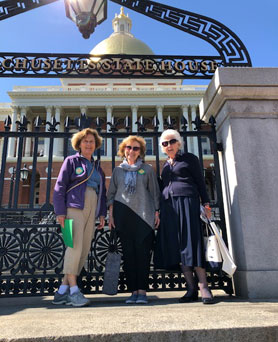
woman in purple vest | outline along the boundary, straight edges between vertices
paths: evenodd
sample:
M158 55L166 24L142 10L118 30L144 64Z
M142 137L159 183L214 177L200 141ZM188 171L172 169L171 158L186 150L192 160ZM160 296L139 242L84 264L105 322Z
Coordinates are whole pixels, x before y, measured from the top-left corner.
M200 201L205 206L206 214L210 217L209 199L207 194L204 180L198 159L194 154L188 153L182 153L180 150L182 142L180 134L174 130L170 129L163 132L160 138L161 151L168 155L168 159L165 163L161 172L162 184L161 221L157 238L157 247L156 256L166 269L180 264L187 283L187 292L179 301L184 303L198 300L198 287L197 282L194 277L193 270L197 275L202 299L204 304L210 304L214 303L213 297L208 287L205 268L205 260L202 228L200 221Z
M95 219L99 217L100 221L98 229L102 229L105 223L106 210L106 200L105 177L98 160L94 161L93 154L96 149L100 148L102 140L95 129L87 128L74 134L71 141L73 149L79 152L74 155L70 156L65 159L60 170L54 189L53 199L54 209L57 216L57 220L63 228L64 226L65 218L73 219L73 248L67 247L64 259L64 277L62 283L54 297L53 304L65 304L78 307L88 305L89 301L80 291L77 285L77 277L80 273L86 261L91 246L91 242L95 231Z

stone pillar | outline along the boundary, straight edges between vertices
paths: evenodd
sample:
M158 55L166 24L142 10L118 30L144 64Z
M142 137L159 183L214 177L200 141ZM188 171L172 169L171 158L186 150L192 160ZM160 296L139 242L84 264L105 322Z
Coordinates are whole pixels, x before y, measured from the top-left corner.
M163 105L160 105L156 106L158 121L159 119L159 127L158 131L161 132L164 130L163 119L163 110L164 106Z
M12 106L13 112L11 120L12 120L11 129L11 131L16 131L16 124L18 113L18 107L14 106ZM15 138L11 138L9 139L8 152L8 157L14 157L15 151L15 144L16 140Z
M107 138L106 141L106 148L107 148L106 152L108 157L111 157L112 155L112 140L111 138ZM112 117L112 113L113 107L114 106L108 105L104 108L106 108L106 113L107 117L106 118L106 122L111 122ZM107 124L107 132L109 132L110 128L109 124L108 126Z
M43 155L44 157L48 157L49 149L49 138L45 138L44 141L44 148ZM46 109L46 122L51 122L52 111L52 107L51 106L47 106ZM48 132L49 126L50 125L46 124L45 129L46 132ZM42 154L41 151L39 151L40 155Z
M53 146L54 151L53 152L53 156L61 156L63 155L62 150L63 152L63 139L59 139L55 138L54 143L54 148ZM55 106L55 116L56 122L61 122L61 107L59 106ZM60 132L61 130L61 126L60 124L56 126L57 131Z
M191 152L195 154L197 156L199 156L198 143L198 141L197 137L190 137ZM192 129L193 131L196 126L193 124L192 123L196 119L197 115L197 106L193 105L192 104L191 109L191 131Z
M237 295L251 298L278 298L278 261L277 252L278 240L277 199L278 169L278 145L277 141L278 123L278 68L239 68L218 68L200 104L201 118L207 121L211 115L215 115L218 141L224 145L220 163L226 220L230 242L230 249L232 246L235 262L239 266L234 276L235 291Z
M138 125L137 127L136 123L138 120L138 107L137 105L133 105L132 107L131 105L132 115L132 132L137 132L138 130Z

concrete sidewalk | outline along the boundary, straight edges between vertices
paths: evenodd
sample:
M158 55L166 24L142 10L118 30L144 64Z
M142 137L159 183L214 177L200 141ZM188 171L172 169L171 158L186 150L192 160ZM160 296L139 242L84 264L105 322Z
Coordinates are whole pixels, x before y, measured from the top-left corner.
M82 308L75 308L63 305L55 306L51 304L52 297L0 298L0 341L11 342L53 342L96 342L123 342L128 341L169 342L196 341L200 342L249 341L278 342L278 300L246 300L227 296L221 291L213 291L218 303L214 305L203 305L201 301L187 304L181 304L176 301L183 293L177 292L149 293L150 304L146 305L127 305L123 303L129 294L122 294L112 297L101 295L94 295L88 296L91 300L91 306Z

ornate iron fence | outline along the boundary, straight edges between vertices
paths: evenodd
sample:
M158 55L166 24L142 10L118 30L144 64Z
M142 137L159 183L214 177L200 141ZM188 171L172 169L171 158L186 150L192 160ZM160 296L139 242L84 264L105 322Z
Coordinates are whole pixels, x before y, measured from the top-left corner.
M61 235L60 228L56 221L51 200L51 194L55 181L55 177L63 159L69 154L68 144L72 134L69 130L74 127L79 130L88 127L95 127L102 137L111 141L112 152L110 161L106 162L112 172L116 164L116 157L117 139L123 138L132 133L129 117L119 120L112 118L111 122L106 123L104 119L98 118L90 118L82 115L74 120L67 117L65 121L64 132L59 132L55 129L59 124L53 117L51 122L43 122L38 116L33 123L33 132L27 131L28 121L24 116L17 123L17 131L10 131L11 120L8 116L5 122L5 131L0 132L2 144L0 183L0 296L15 296L48 295L53 294L60 284L62 277L62 266L65 249ZM210 143L210 167L211 205L213 209L213 218L221 229L223 237L227 242L223 210L217 150L221 147L216 141L215 124L213 117L207 125L198 118L194 121L195 131L187 131L187 121L183 118L180 132L184 140L184 150L188 150L188 142L194 138L197 143L199 156L202 168L204 169L203 138L207 138ZM108 250L109 231L107 225L103 231L96 231L86 263L78 280L79 285L84 293L101 293L102 289L105 261ZM149 280L150 291L158 291L181 290L186 287L184 278L179 271L156 270L152 265ZM160 134L158 131L159 123L155 116L151 123L142 117L137 121L138 133L145 138L152 138L153 144L154 165L159 176L161 162L159 154L158 138ZM231 279L222 272L213 273L208 270L208 279L211 289L221 289L230 294L233 292ZM63 153L60 159L53 156L57 139L63 140ZM164 124L165 128L177 128L180 124L168 116ZM124 273L120 272L119 292L127 291ZM45 157L40 155L39 146L41 139L47 142L47 156L44 150ZM27 179L23 177L25 170L29 170ZM101 151L98 150L97 158L101 159ZM27 153L27 145L31 152ZM45 177L41 176L45 171Z

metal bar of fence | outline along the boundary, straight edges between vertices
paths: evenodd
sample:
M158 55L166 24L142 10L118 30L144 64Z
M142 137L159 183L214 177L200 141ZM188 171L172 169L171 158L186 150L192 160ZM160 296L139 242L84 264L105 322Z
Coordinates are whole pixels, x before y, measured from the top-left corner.
M2 154L1 168L0 179L0 208L2 205L3 192L4 186L4 182L6 166L6 162L8 146L8 141L9 137L5 135L4 140Z
M199 159L201 167L201 169L204 171L203 155L202 148L201 135L200 137L198 134L197 138L198 144L198 149Z
M14 164L15 158L7 159L8 139L18 138L19 142L17 151L16 178L19 183L19 176L23 150L20 146L20 139L34 138L32 171L29 204L25 207L18 207L18 202L11 208L0 207L0 235L11 238L18 254L18 259L10 260L10 264L6 265L7 271L0 273L0 295L10 296L15 295L39 295L53 293L59 284L62 277L60 264L55 264L58 259L61 264L63 257L63 246L58 225L48 217L44 223L44 219L52 210L50 202L50 196L52 173L54 143L55 139L63 138L64 144L63 157L68 156L68 141L72 134L65 126L65 132L55 132L53 128L56 123L52 123L52 132L0 132L0 137L4 136L5 148L2 152L2 167L0 177L0 181L5 182L4 172L8 163ZM34 194L37 168L40 161L37 155L39 138L45 138L49 139L48 163L45 200L46 204L39 207L34 207ZM96 240L92 243L91 255L80 283L83 289L89 293L98 293L102 291L103 271L103 264L98 264L98 244ZM111 165L112 169L116 166L117 138L124 138L131 134L138 134L145 138L149 137L153 139L154 153L156 169L159 177L160 156L158 139L161 133L155 130L136 133L126 131L100 132L102 138L111 139L112 150L111 155ZM150 274L151 291L157 290L164 291L184 289L184 280L180 272L157 271L152 268ZM198 141L200 163L203 158L201 149L202 145L201 136L208 137L212 142L216 178L220 177L219 173L216 137L215 130L200 130L187 132L184 128L180 133L184 140L184 150L188 149L187 139L194 136ZM231 280L221 274L210 274L208 278L210 282L210 287L222 289L228 293L232 293ZM226 232L223 225L221 187L220 179L215 179L217 194L217 205L220 209L221 224L224 240ZM123 273L120 274L119 292L125 292L126 288ZM108 240L108 230L101 233L105 238L99 246L101 250L99 253L103 253L103 242ZM55 267L49 268L48 262L54 263ZM49 261L46 262L47 255L42 253L49 253ZM10 180L10 186L14 185Z
M13 203L13 207L16 208L18 203L19 188L20 178L20 173L22 160L23 150L23 144L24 140L23 136L20 136L17 150L17 161L16 166L15 181L14 196Z
M159 154L160 150L159 152L159 146L158 137L156 137L158 136L154 137L154 149L156 153L155 157L156 159L156 173L157 177L160 177L160 167Z
M0 131L0 137L7 137L11 138L28 137L33 138L37 136L39 136L43 138L50 138L54 136L56 137L54 138L63 138L68 137L68 138L74 133L70 132L33 132L27 131L29 132L17 132L13 131L7 132ZM148 131L146 132L128 132L130 133L122 132L101 132L101 136L104 138L115 137L126 137L129 135L139 135L145 137L160 137L160 136L162 132ZM180 132L181 135L185 135L189 137L194 137L200 135L211 137L212 135L212 131L210 130L204 130L200 131L192 131Z
M30 187L29 204L30 208L33 208L34 206L35 189L36 175L37 160L38 148L38 136L36 136L34 140L33 157L32 167L31 182Z
M50 139L49 150L48 166L47 171L47 180L46 193L46 197L45 202L48 206L50 203L50 199L51 181L52 167L53 155L54 139L53 135Z

